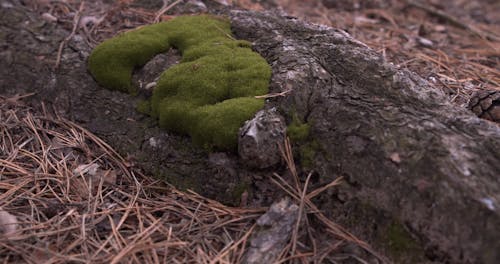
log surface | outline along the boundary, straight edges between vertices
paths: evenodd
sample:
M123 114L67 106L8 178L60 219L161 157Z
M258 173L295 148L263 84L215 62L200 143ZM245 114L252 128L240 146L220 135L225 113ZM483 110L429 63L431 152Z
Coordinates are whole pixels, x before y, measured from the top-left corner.
M500 259L500 164L500 129L498 125L477 118L469 111L451 104L443 94L417 75L386 62L381 55L341 31L323 26L308 24L293 18L279 17L271 13L233 11L232 16L233 30L237 37L254 41L255 49L264 56L273 67L272 92L277 93L292 89L288 95L273 102L281 108L289 120L292 110L311 127L312 138L322 147L316 154L312 168L319 173L320 181L327 182L342 174L348 181L340 192L349 197L344 206L355 208L361 204L390 215L418 238L430 259L458 263L494 263ZM350 209L336 207L336 197L324 196L322 209L331 211L332 217Z

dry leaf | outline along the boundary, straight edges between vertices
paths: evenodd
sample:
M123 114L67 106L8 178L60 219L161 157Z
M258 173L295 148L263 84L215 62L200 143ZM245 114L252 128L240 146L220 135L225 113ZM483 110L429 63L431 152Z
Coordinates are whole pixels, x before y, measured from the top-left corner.
M232 4L232 0L213 0L216 2L222 5L227 6L231 6Z
M97 170L99 167L99 165L95 163L90 163L92 164L84 164L80 165L75 169L73 170L73 174L76 175L84 175L88 173L88 174L92 176L96 175L97 171Z
M43 13L41 17L43 17L41 18L48 22L52 22L53 23L58 21L58 18L49 13Z
M354 19L354 21L356 25L371 24L375 24L379 23L379 20L373 19L363 16L356 16Z
M416 39L419 44L425 47L433 47L434 43L430 40L426 38L421 37L417 37L417 39Z
M4 210L0 207L0 234L7 235L5 236L11 235L15 233L18 227L18 222L17 217L11 214Z
M401 161L401 159L399 153L395 152L390 155L390 159L395 163L399 164Z
M115 170L107 170L106 172L105 170L103 177L104 175L104 182L109 185L112 185L116 183L117 178L117 174Z

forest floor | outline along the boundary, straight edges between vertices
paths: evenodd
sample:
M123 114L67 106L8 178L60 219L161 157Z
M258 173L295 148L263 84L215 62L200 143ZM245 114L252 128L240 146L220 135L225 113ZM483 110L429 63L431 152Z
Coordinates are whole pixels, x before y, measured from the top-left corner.
M22 102L25 95L4 98L0 92L0 238L0 260L5 263L56 263L79 262L114 263L239 263L243 258L257 220L268 208L230 207L188 191L181 191L172 186L141 173L129 158L120 156L113 148L79 125L46 111L37 111ZM450 96L450 101L465 107L471 95L477 90L500 90L500 3L496 1L463 0L449 1L427 0L423 1L355 0L331 1L274 0L264 1L242 0L238 1L216 0L221 3L254 10L278 9L298 18L343 29L382 54L392 63L416 72ZM183 10L184 1L131 1L123 0L102 4L92 1L59 1L39 0L21 2L48 22L57 23L71 31L84 31L91 46L115 34L142 25L169 19ZM289 262L295 258L298 262L365 263L387 262L386 258L330 220L321 218L321 213L315 211L310 199L327 188L335 188L336 182L307 194L302 192L306 182L290 188L280 183L280 176L276 174L276 184L286 190L303 211L311 213L303 222L300 232L296 230L280 256L280 261ZM311 226L308 221L311 215L319 219L320 226ZM58 64L61 54L54 54L54 63ZM288 165L293 175L293 162L288 157ZM359 249L345 250L351 244L356 245ZM326 229L330 236L318 234ZM0 1L4 6L9 1ZM149 8L142 8L149 2Z

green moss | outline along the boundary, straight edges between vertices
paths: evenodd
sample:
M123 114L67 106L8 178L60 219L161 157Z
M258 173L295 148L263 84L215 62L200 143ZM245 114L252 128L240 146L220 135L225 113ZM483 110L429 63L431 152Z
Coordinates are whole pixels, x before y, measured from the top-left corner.
M376 249L391 259L395 263L427 263L429 259L426 259L424 250L420 242L410 234L399 220L393 218L381 209L366 201L355 199L350 202L348 216L343 220L346 227L363 227L361 231L371 241L367 241ZM346 193L356 192L357 187L344 183L342 187Z
M201 190L202 187L200 183L195 178L191 177L186 177L181 174L170 173L166 172L163 170L157 169L153 174L155 178L164 180L164 181L169 183L176 187L178 189L183 191L192 190Z
M293 114L293 118L291 123L290 124L287 128L287 134L290 139L294 142L303 142L307 140L309 136L310 125L308 123L304 123L295 115L297 114Z
M138 112L146 114L150 114L151 112L151 106L149 101L147 100L141 100L137 102L136 108Z
M421 247L411 236L405 229L401 223L395 222L387 226L385 233L385 243L388 247L390 254L396 260L408 259L412 259L417 260L423 251Z
M131 81L131 77L133 69L144 64L156 54L166 51L169 47L168 35L160 33L166 28L164 23L149 26L121 34L111 39L105 41L96 47L89 58L89 70L99 84L109 89L132 92L134 91Z
M248 41L235 40L231 37L230 24L228 20L206 15L199 16L181 16L167 22L146 26L120 35L104 42L95 48L89 59L89 70L99 84L108 88L122 91L135 92L131 82L131 75L134 68L143 65L156 54L167 51L171 47L179 49L182 54L182 61L164 72L158 81L149 104L140 103L138 109L159 118L161 126L171 131L190 135L196 143L207 147L228 150L235 150L237 145L237 136L239 127L263 107L264 101L253 96L268 93L268 85L271 74L271 68L262 57L250 49L251 45Z
M319 143L315 140L313 140L303 144L299 147L301 165L305 168L312 168L314 160L315 157L317 152L321 150Z
M292 122L288 125L287 130L287 134L291 141L299 146L300 164L305 168L311 168L315 157L317 152L321 149L319 143L314 139L310 139L310 124L302 122L298 117L296 113L292 113Z

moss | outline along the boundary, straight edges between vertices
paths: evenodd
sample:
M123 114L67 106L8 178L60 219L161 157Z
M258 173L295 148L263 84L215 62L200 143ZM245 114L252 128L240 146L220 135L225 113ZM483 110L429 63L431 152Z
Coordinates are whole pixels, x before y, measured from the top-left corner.
M136 67L144 64L156 54L166 51L169 48L168 35L160 33L165 29L165 23L148 26L122 34L105 41L96 47L89 58L89 70L99 84L109 89L132 92L134 91L131 80L132 71Z
M399 220L393 218L384 211L367 201L355 199L349 202L348 211L348 215L340 222L347 227L356 228L363 227L359 231L363 233L373 247L391 259L395 263L427 263L428 259L426 258L424 249L419 240L412 237ZM348 193L356 191L357 187L349 184L343 184L344 191Z
M262 57L250 49L251 45L248 41L235 40L231 37L230 24L228 20L206 15L198 16L181 16L166 22L147 26L125 33L104 42L95 48L89 59L89 70L99 84L110 89L134 92L134 88L131 83L131 75L134 68L143 65L156 54L167 51L171 47L179 49L182 54L182 61L164 72L160 77L149 104L139 103L138 109L149 113L159 119L160 126L174 132L190 135L196 143L205 147L226 150L235 150L237 146L237 136L239 127L263 107L264 99L256 99L255 96L267 93L271 71L270 67Z
M386 244L389 250L390 255L396 260L406 260L410 259L417 260L422 254L423 250L421 247L411 236L405 229L401 223L397 222L394 222L387 226L385 232L385 236L383 236Z
M368 241L376 248L377 248L396 263L426 263L425 252L419 241L410 234L399 220L388 215L382 210L369 202L361 200L357 200L349 206L349 215L345 220L346 227L364 227L364 232L367 237L372 237L374 241ZM343 186L347 192L354 192L357 188L348 184Z
M146 114L150 114L151 112L151 106L149 101L147 100L141 100L137 102L136 109L138 112Z
M311 168L313 164L316 154L321 148L319 144L315 139L311 139L310 134L310 124L302 122L298 117L296 113L292 113L292 122L288 125L287 130L287 134L291 141L299 146L300 164L305 168Z
M312 168L316 154L317 152L321 150L319 143L315 140L313 140L301 145L299 148L301 165L305 168Z
M293 114L293 118L291 123L290 124L287 128L287 134L290 139L294 142L303 142L307 140L309 136L310 130L310 126L308 123L304 123L295 115L297 114Z

